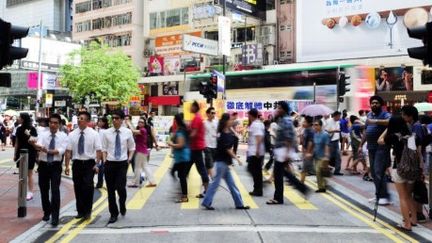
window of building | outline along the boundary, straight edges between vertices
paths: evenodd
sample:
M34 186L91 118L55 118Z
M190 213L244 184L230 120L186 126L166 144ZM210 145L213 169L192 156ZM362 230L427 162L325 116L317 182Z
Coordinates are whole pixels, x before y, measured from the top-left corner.
M150 29L156 29L157 27L157 17L158 17L157 13L150 13Z
M91 22L89 19L88 21L80 22L76 24L76 32L80 32L89 31L92 29L91 26Z
M7 0L6 5L6 7L8 7L24 3L34 1L36 0Z
M112 17L112 26L116 26L121 25L130 24L132 19L132 14L130 11L129 13L118 15Z
M176 9L172 10L168 10L167 12L166 21L166 27L168 27L177 26L181 24L181 13L180 9Z
M234 42L239 42L254 41L255 39L255 27L249 27L245 28L238 28L234 30Z
M182 15L182 17L181 24L184 25L189 23L189 9L187 8L183 8L181 9Z
M133 0L114 0L113 3L113 5L119 5L129 3Z
M215 40L217 41L218 39L218 31L214 31L210 32L205 32L205 37L206 39Z
M117 35L110 35L102 36L102 40L104 44L106 44L111 47L130 46L131 44L131 34L129 31L128 33ZM98 38L100 37L95 37Z
M91 11L91 1L87 1L85 2L77 3L75 6L75 13L81 13L89 11Z
M166 12L164 11L162 12L160 12L158 18L158 28L165 28L166 26Z

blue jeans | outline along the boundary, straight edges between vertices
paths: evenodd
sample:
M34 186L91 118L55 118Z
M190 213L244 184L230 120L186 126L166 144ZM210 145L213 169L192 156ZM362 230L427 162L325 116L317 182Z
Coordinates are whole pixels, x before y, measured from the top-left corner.
M389 148L381 146L376 149L368 149L369 154L370 166L372 177L373 177L376 190L376 195L378 195L378 198L389 198L387 187L386 179L384 177L386 169L390 166L390 159Z
M216 174L213 181L209 186L202 203L203 206L211 206L212 204L213 198L220 184L222 178L224 179L230 191L236 207L242 207L243 203L240 192L236 186L229 167L225 162L218 161L217 160L215 164L216 170Z
M335 168L334 173L340 173L341 167L341 157L340 150L339 146L340 142L339 140L335 141L331 141L330 144L330 161L334 161L335 164L334 167Z

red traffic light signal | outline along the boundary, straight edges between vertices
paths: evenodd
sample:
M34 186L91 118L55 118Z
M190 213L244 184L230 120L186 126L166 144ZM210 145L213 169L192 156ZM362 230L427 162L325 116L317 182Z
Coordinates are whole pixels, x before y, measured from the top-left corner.
M28 50L27 48L16 47L12 45L15 39L20 39L28 35L29 28L16 26L11 25L11 24L0 19L0 69L5 66L12 65L14 60L21 59L27 56Z

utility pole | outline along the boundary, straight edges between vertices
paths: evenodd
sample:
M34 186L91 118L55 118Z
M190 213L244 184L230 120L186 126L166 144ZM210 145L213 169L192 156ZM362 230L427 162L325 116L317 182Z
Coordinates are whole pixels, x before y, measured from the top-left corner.
M36 107L35 109L36 113L36 118L39 114L39 112L42 96L42 91L41 87L42 81L42 69L41 71L42 64L41 66L42 60L42 42L43 36L42 29L42 19L40 22L40 31L39 29L40 37L39 46L38 65L38 71L37 88Z
M226 68L225 68L227 60L226 55L223 55L223 64L222 71L225 78L225 88L224 88L222 100L225 101L226 99L226 81L227 83L226 76ZM226 0L224 0L223 3L223 16L226 17Z

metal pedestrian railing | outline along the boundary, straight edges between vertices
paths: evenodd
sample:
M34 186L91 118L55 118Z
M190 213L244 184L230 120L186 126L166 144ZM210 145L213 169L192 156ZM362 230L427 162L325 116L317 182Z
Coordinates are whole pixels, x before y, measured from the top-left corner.
M26 149L21 149L20 152L20 156L18 160L14 162L16 163L19 162L19 172L18 193L18 217L23 218L21 217L26 217L27 211L26 202L27 192L28 170L28 150Z

